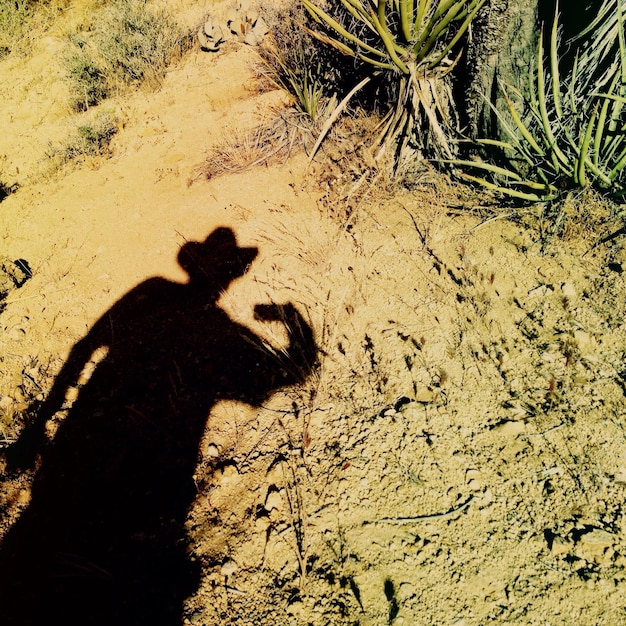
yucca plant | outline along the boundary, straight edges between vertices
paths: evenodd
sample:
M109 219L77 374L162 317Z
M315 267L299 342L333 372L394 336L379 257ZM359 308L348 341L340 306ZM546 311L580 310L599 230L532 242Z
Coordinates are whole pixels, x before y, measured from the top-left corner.
M592 187L615 196L626 194L626 54L623 0L605 0L594 22L577 39L580 43L571 68L562 79L558 20L558 11L552 26L549 45L544 45L543 34L539 38L534 70L531 74L529 86L530 96L525 98L513 87L500 84L508 111L502 112L491 105L506 139L480 139L477 143L489 151L489 155L475 160L453 160L448 162L462 169L463 177L509 196L528 201L549 201L575 189Z
M271 26L269 34L258 48L263 63L259 68L262 76L266 77L283 89L289 94L296 109L305 115L312 124L327 110L326 103L336 91L335 79L338 72L338 52L307 36L303 37L302 28L311 22L310 16L299 3L279 9L266 7L264 13L266 20Z
M390 110L384 119L379 140L379 155L391 148L395 150L396 164L400 161L407 147L452 158L453 146L449 139L452 130L456 128L454 106L449 83L445 79L460 54L462 39L477 13L486 0L337 0L327 9L316 0L302 0L305 7L322 28L312 33L319 39L369 66L370 72L344 99L336 111L341 112L355 92L377 76L385 75L390 83L393 100Z

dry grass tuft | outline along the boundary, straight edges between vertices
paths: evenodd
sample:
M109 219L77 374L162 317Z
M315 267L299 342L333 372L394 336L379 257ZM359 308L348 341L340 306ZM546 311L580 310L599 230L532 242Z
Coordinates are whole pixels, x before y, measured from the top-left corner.
M70 49L64 59L64 68L70 87L72 109L82 111L97 104L111 95L128 88L142 84L155 88L159 86L168 66L182 55L190 45L191 36L179 27L171 14L163 8L151 8L147 1L136 2L131 0L112 0L91 14L87 23L69 35Z
M311 136L310 129L302 114L292 109L282 112L274 118L251 129L227 133L224 139L209 151L205 161L188 181L188 186L200 178L211 179L222 175L242 172L259 165L267 165L284 161L302 146Z
M32 52L35 40L52 27L61 14L66 12L71 4L69 0L48 0L44 2L36 2L32 0L0 0L0 61L12 54L24 56Z
M50 175L70 163L80 164L91 159L96 160L109 157L111 153L110 143L119 129L120 122L115 112L111 110L98 110L94 115L84 114L75 128L70 134L66 141L60 144L50 146L47 153L49 170Z

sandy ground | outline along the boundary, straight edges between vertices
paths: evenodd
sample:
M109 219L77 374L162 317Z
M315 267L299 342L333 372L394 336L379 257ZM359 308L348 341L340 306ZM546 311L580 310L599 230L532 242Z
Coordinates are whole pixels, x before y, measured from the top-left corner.
M37 176L48 140L57 140L68 114L57 101L62 89L46 61L57 43L50 38L25 68L9 58L0 64L3 127L0 149L3 176L22 187L0 203L0 254L29 261L34 277L8 295L0 320L0 421L6 441L14 440L23 425L19 415L35 397L43 398L71 349L105 311L140 282L154 276L185 282L176 254L185 242L202 240L220 225L233 229L241 246L257 246L260 252L246 274L230 286L218 302L228 315L279 348L286 343L282 325L254 320L255 304L292 302L314 329L321 364L305 383L278 391L261 408L234 401L219 402L209 414L194 477L197 493L186 522L188 557L201 566L200 588L185 601L182 624L331 625L626 624L626 531L623 502L626 488L624 252L620 240L590 251L594 237L578 230L543 247L536 232L504 219L483 220L459 208L455 188L426 181L411 190L371 194L348 202L321 164L310 166L302 152L276 164L188 184L213 144L273 117L287 102L281 92L255 90L253 48L235 44L214 56L195 50L169 72L159 91L135 93L112 103L125 120L112 145L112 157L53 177ZM0 477L1 530L5 534L29 505L31 473L4 473Z

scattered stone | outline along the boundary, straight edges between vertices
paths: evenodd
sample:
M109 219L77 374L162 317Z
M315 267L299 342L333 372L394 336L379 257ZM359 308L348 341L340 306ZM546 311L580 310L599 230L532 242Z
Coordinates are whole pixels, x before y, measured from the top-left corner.
M574 286L571 282L564 282L561 286L562 294L571 300L576 298L577 294L576 290Z
M424 404L432 403L436 400L437 394L432 390L428 388L423 388L418 390L415 397L415 401Z
M212 443L207 446L206 450L205 455L208 458L218 458L219 456L219 449L217 445L213 443Z
M466 477L468 488L473 491L479 491L482 489L483 485L480 472L475 469L468 469L466 473Z
M590 333L582 330L575 330L574 333L574 338L579 348L583 354L589 353L594 351L596 347L596 343L595 340Z
M13 399L8 396L4 396L0 398L0 410L6 411L6 410L10 408L13 403Z
M502 435L514 437L520 435L526 431L526 426L525 422L521 421L505 421L498 425L493 428L493 432L495 432Z
M199 29L197 36L201 49L205 51L215 52L228 40L237 40L248 45L259 45L270 29L257 10L250 8L250 3L246 0L240 0L229 9L224 20L218 22L216 18L209 17L203 26Z
M283 500L280 492L273 490L267 496L264 506L265 509L269 512L276 509L281 509Z
M189 623L195 625L197 624L201 624L203 620L203 615L201 610L196 610L191 616L189 619Z
M611 533L601 529L596 529L584 534L580 538L580 543L583 547L585 551L596 557L601 556L609 548L613 545L615 538Z
M237 571L238 567L235 561L231 559L227 559L222 565L220 569L221 574L226 577L230 577Z

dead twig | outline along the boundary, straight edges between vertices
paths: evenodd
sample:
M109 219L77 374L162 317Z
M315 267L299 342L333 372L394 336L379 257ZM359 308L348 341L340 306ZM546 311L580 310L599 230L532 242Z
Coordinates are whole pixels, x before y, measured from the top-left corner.
M474 497L472 494L464 503L453 508L446 512L408 517L387 517L372 521L364 521L362 525L366 525L380 523L387 523L404 524L420 522L438 519L449 519L459 514L468 508Z

